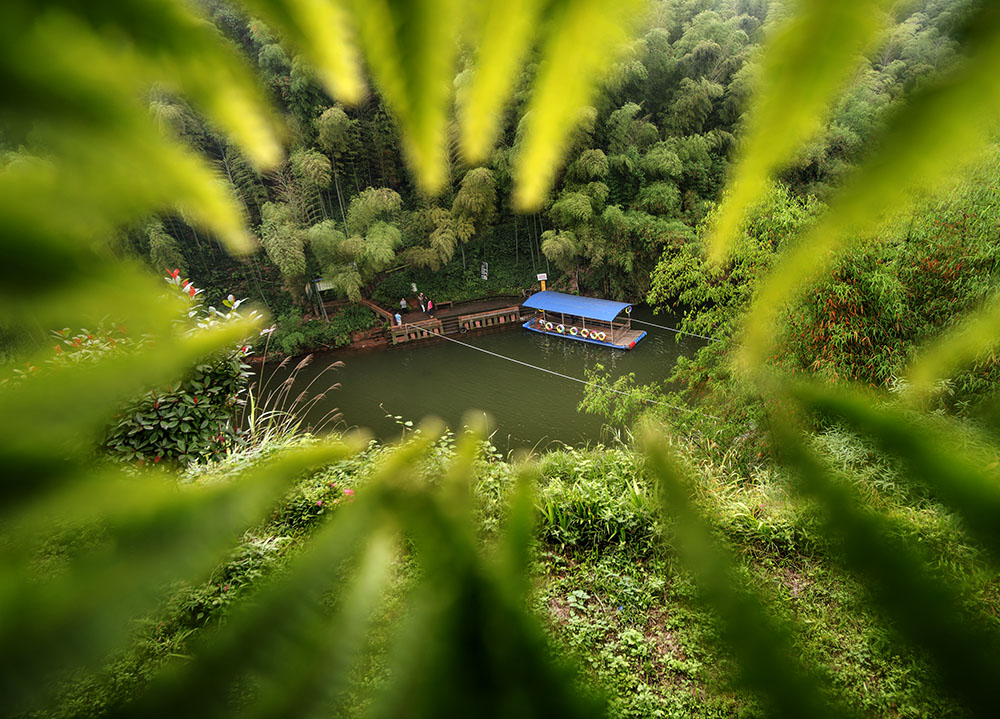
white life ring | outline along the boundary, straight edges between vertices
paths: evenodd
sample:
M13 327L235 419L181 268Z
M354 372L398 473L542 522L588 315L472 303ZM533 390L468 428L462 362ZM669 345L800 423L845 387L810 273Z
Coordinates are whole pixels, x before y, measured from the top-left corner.
M596 338L601 341L604 341L606 338L606 332L602 331L596 334Z
M552 330L554 326L552 322L545 322L544 325L544 329L548 331Z
M571 326L569 331L572 336L576 336L577 335L579 331L578 330L575 326Z
M584 328L580 331L580 336L585 339L590 337L590 333L588 329Z
M563 324L559 324L556 328L556 331L561 334L565 332L565 328Z

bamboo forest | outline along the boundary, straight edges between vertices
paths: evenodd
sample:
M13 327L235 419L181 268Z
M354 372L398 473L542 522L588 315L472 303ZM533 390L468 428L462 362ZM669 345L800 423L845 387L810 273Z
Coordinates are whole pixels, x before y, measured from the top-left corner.
M988 718L1000 709L1000 3L978 0L5 0L0 6L0 527L0 717L34 719L160 717L543 718Z

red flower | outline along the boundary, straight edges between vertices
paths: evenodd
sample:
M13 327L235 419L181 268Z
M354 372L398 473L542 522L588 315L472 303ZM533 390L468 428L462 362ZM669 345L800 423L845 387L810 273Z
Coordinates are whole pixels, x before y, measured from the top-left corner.
M170 276L176 279L179 275L179 268L175 268L170 274Z
M192 284L189 289L189 293L192 298L196 295L196 290L193 284Z
M160 455L156 455L154 458L154 464L159 462L161 460L161 456Z

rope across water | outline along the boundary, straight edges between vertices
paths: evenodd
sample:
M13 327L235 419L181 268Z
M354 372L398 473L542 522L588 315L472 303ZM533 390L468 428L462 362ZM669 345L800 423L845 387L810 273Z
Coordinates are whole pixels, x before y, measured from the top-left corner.
M632 318L630 322L642 324L673 332L677 334L692 336L713 342L719 342L719 339L694 333L683 331L673 328L645 321Z
M404 322L404 326L419 330L464 347L539 371L588 386L595 387L621 395L629 396L630 393L568 375L494 352L456 339L437 332L433 330ZM697 414L704 417L716 420L721 418L692 409L659 401L641 398L642 403L654 404L681 411Z

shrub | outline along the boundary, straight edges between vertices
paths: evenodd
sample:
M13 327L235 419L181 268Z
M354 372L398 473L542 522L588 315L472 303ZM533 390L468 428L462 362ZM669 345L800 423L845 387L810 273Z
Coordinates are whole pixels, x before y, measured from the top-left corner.
M125 404L116 414L101 443L104 450L115 460L145 462L205 460L237 442L237 429L234 417L251 372L242 359L250 352L250 346L242 343L206 358L176 384L155 388ZM149 337L131 337L122 325L105 324L92 331L84 329L72 334L68 328L52 333L57 342L48 364L53 368L97 360L116 354L136 351L149 345ZM200 332L221 323L241 319L237 309L243 302L230 295L225 301L226 313L210 307L204 310L195 298L199 292L190 281L182 280L177 269L166 280L177 295L189 303L185 317L178 320L186 332Z
M554 452L545 456L540 467L543 480L538 496L540 534L543 539L561 545L590 546L598 547L613 543L628 542L647 547L654 546L658 528L656 506L636 465L634 456L622 451L601 450L591 451L570 449L562 452Z
M292 356L320 349L329 349L350 345L352 332L368 329L378 321L376 315L365 306L349 305L326 322L316 319L303 321L301 311L295 309L281 315L278 319L271 341L271 347L282 354Z

